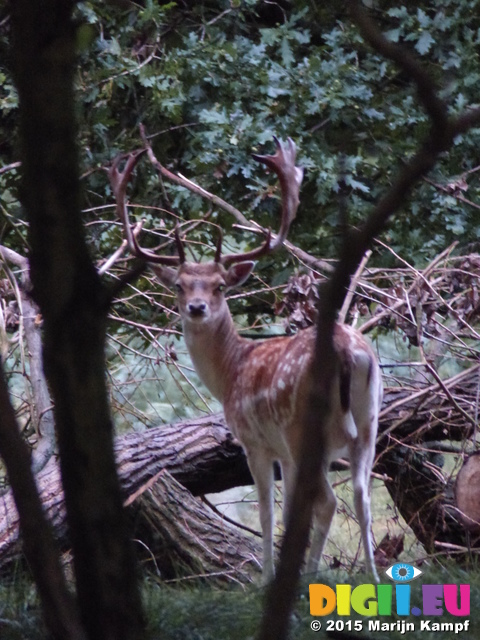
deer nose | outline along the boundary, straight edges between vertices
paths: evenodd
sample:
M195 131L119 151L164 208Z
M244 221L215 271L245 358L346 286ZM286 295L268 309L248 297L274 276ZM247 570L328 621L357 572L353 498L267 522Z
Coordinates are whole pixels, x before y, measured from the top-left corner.
M200 300L195 300L187 304L189 314L193 317L200 317L205 315L207 309L207 305L204 301Z

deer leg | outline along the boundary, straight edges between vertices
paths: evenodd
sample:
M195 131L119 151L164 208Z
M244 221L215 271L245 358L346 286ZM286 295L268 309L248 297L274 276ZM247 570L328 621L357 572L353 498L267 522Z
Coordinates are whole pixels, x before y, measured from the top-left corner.
M248 464L254 480L258 495L259 511L260 521L262 532L263 555L262 576L264 584L270 583L274 576L274 553L273 538L274 516L274 477L273 462L271 458L257 451L254 452L248 451L247 456Z
M356 514L359 522L364 550L366 566L367 571L372 574L377 583L379 580L374 561L371 528L371 513L370 494L369 490L370 484L370 474L372 468L375 448L374 442L366 444L358 438L350 444L350 459L352 478L354 493L354 505Z
M288 523L288 519L290 515L292 495L293 494L296 474L296 466L293 460L283 459L280 464L282 473L283 491L283 508L282 513L284 528L286 529Z
M321 477L319 493L314 509L314 528L306 570L308 574L318 571L318 567L323 551L336 508L336 498L327 476L328 471L324 468L321 472Z

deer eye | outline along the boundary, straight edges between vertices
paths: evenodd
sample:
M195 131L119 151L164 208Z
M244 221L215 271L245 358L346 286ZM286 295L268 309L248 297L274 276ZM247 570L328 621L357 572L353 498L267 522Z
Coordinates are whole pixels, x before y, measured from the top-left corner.
M222 283L217 286L216 291L217 292L221 293L221 292L225 291L226 285Z
M176 283L175 286L177 293L179 293L183 292L183 290L182 286L178 283Z

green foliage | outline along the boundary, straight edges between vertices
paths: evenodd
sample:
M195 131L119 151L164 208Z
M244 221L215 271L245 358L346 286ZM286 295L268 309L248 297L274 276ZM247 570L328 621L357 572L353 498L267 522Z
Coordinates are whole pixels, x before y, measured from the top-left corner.
M425 134L427 120L408 77L365 45L342 7L304 2L274 5L257 0L186 3L108 3L92 0L77 3L79 69L76 78L80 150L85 198L84 204L86 227L93 257L100 263L115 251L122 240L105 169L115 156L142 146L137 125L144 124L160 161L233 204L266 227L277 227L277 189L271 176L251 158L251 151L270 152L272 135L293 137L299 146L299 161L306 169L299 212L289 237L295 244L321 258L337 255L338 217L342 194L352 225L359 225L394 179L403 162L414 154ZM409 47L439 84L452 114L478 102L480 37L480 1L402 3L394 5L378 0L371 11L389 39ZM479 128L458 139L454 148L415 190L405 209L395 219L382 239L411 263L419 267L456 239L463 244L479 241L478 206L480 191L478 164ZM162 183L148 161L141 162L130 190L131 201L139 205L135 213L146 218L142 243L156 247L179 219L193 221L207 217L212 224L196 226L188 235L192 252L198 257L211 256L219 223L225 230L227 251L257 240L233 228L233 218L182 188ZM0 149L1 167L18 161L15 139L17 107L8 56L8 13L0 14L0 92ZM161 296L152 280L140 279L128 300L116 305L115 314L130 321L175 331L175 316L163 312L172 307L172 299ZM0 241L25 253L25 226L18 201L18 171L14 169L0 174ZM258 278L250 281L249 288L264 289L264 282L282 284L298 265L285 251L257 264ZM232 308L249 326L275 302L273 294L262 293L248 303L236 299ZM144 351L152 342L151 332L132 336L135 350ZM386 266L393 264L391 256L378 251L370 263ZM115 278L124 272L124 264L106 277ZM146 306L143 296L154 302Z
M110 199L105 175L91 170L106 165L116 154L140 146L137 125L143 121L160 159L272 226L272 204L265 198L269 180L249 155L252 150L267 147L274 133L282 137L290 135L299 143L302 163L308 170L302 193L302 205L292 238L300 238L302 247L323 256L334 255L340 175L343 171L351 222L358 225L393 178L403 160L413 154L424 133L426 121L410 82L390 63L367 49L347 17L308 5L267 13L262 2L198 3L189 8L172 3L147 2L122 9L95 0L78 4L78 41L80 66L77 81L80 130L79 141L86 178L88 208L100 206ZM445 1L440 5L427 1L416 7L406 3L374 12L389 39L410 46L441 84L452 113L478 101L480 25L478 3ZM480 133L477 129L464 137L436 170L432 180L449 192L428 183L415 191L411 204L386 238L397 248L408 248L408 258L421 261L457 238L470 241L479 237L474 208L456 198L461 176L466 178L466 199L476 201L478 194L476 167ZM16 97L7 68L0 71L3 137L10 140L15 127ZM194 219L204 215L206 204L182 189L173 189L170 198L176 214ZM136 188L139 200L152 204L162 201L157 178L144 166ZM216 211L212 216L228 227L231 221ZM16 159L14 149L6 148L5 163ZM104 217L105 211L99 209L91 217Z

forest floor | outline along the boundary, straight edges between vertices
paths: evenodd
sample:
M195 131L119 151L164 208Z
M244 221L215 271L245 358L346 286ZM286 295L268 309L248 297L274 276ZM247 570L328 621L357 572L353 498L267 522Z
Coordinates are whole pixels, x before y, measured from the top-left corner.
M413 640L450 640L456 636L464 640L476 640L480 634L480 567L462 570L450 560L441 565L422 566L423 575L411 583L411 606L422 606L422 585L470 584L470 616L453 616L445 611L442 615L400 616L395 613L395 597L393 601L393 614L388 616L364 616L358 615L338 616L336 612L324 617L311 616L309 608L309 578L305 576L299 589L291 624L291 639L308 640L327 638L394 640L407 637ZM145 578L143 586L143 595L148 624L145 640L253 640L260 620L264 591L258 586L221 588L204 585L176 586L162 584L151 578ZM8 584L0 584L0 636L2 640L45 640L46 636L42 626L38 601L32 584L23 576ZM313 582L326 584L335 589L335 584L351 584L353 588L364 583L361 574L348 577L345 573L329 570L316 576ZM382 577L382 585L390 582ZM315 630L320 622L321 630Z

